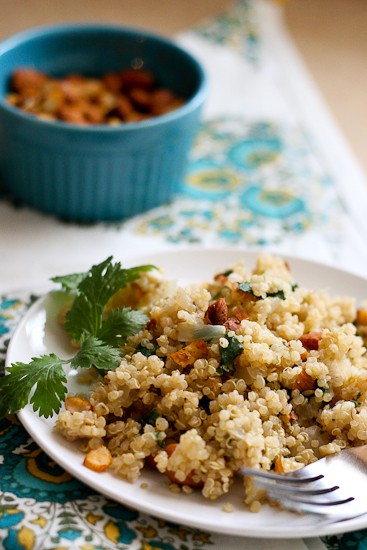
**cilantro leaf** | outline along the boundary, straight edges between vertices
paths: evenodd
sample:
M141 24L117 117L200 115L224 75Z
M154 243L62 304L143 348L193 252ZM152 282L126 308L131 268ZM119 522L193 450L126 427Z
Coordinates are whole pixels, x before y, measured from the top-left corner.
M237 288L245 293L249 293L253 295L254 295L254 293L251 286L249 282L242 282L244 283L239 283Z
M138 310L132 310L128 306L111 311L103 321L102 325L98 333L98 337L110 344L114 346L119 346L123 344L128 337L137 333L144 328L148 320L147 316Z
M112 257L109 257L103 262L92 267L78 285L78 292L68 313L67 312L65 327L72 339L79 340L84 331L94 336L98 336L102 325L102 317L104 309L111 297L119 290L124 287L129 283L139 278L142 272L150 270L154 267L149 265L135 267L127 269L122 269L120 262L112 264Z
M250 282L246 281L248 282L239 283L237 288L243 292L252 294L254 296L259 299L260 297L255 294L251 286ZM286 292L282 289L275 292L266 294L266 297L276 297L280 299L285 300L286 298L285 293Z
M71 308L66 315L65 328L72 339L78 342L84 332L85 333L95 336L97 335L100 329L102 321L102 315L104 307L92 301L85 294L81 294L76 296L72 304Z
M221 364L217 370L218 375L228 374L229 376L233 375L235 371L235 367L234 362L237 357L241 353L243 349L243 345L238 339L235 335L230 337L227 332L226 337L229 343L226 348L219 346L221 360Z
M157 411L153 409L145 415L139 420L139 422L141 425L143 427L148 424L155 426L156 421L159 416L160 416L158 412Z
M54 282L61 284L63 289L68 292L76 292L80 283L87 275L87 273L74 273L76 274L71 274L63 276L56 276L50 279Z
M94 367L99 370L114 370L119 365L121 358L119 350L92 336L88 335L83 335L81 339L81 344L80 349L71 361L71 368L89 368Z
M275 292L267 294L267 297L276 297L282 300L286 300L285 291L282 289Z
M139 278L143 271L151 270L154 266L140 266L127 269L122 268L120 262L112 263L112 257L109 257L103 262L91 268L87 275L78 286L78 290L100 305L106 305L109 299L119 290L124 287L129 283Z
M146 357L150 357L151 355L155 355L157 350L155 346L151 348L144 347L141 343L136 347L135 352L136 353L138 353L139 352Z
M30 394L35 386L35 390L29 401L33 404L33 409L46 418L59 411L66 394L66 376L63 369L63 365L67 362L60 359L54 354L44 355L39 358L33 358L29 364L19 362L15 363L8 368L8 374L0 379L0 419L8 413L16 413L28 403Z

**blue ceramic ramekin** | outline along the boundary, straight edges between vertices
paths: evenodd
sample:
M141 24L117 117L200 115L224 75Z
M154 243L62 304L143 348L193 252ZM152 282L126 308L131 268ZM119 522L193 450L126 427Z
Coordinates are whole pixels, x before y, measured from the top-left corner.
M202 67L191 55L168 40L140 30L101 25L71 25L36 29L13 36L0 44L0 179L10 194L24 203L42 211L66 219L78 221L101 221L124 219L167 202L179 191L184 175L189 151L199 124L199 119L206 92L205 76ZM6 100L11 75L17 67L34 68L54 76L61 76L72 73L95 76L132 67L137 64L153 72L159 84L186 98L186 102L175 111L143 121L113 126L106 125L80 126L67 123L41 120L9 104Z

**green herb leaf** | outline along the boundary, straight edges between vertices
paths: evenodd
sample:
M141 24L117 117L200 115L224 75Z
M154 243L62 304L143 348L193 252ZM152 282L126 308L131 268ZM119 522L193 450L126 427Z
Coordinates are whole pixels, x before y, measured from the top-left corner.
M135 267L128 269L122 269L120 262L112 264L112 257L109 257L103 262L92 267L78 285L78 292L68 313L67 312L65 327L72 339L78 341L84 332L94 336L98 336L102 325L102 319L103 311L109 300L116 292L138 278L142 272L152 269L150 265Z
M141 425L143 427L148 424L155 426L156 421L159 416L160 416L158 412L153 409L148 413L142 417L139 421L139 422Z
M33 358L29 364L18 362L13 364L8 370L9 374L0 379L0 418L9 413L16 413L28 403L32 390L35 388L34 392L30 399L30 403L33 404L33 409L46 418L59 411L66 394L66 376L63 369L63 364L68 362L60 359L54 354L41 356L40 358Z
M87 273L74 273L76 274L71 274L63 276L56 276L50 279L54 282L61 284L62 288L66 291L71 292L76 292L81 282L87 275Z
M250 283L248 282L242 282L244 283L239 283L237 288L242 291L246 293L249 293L255 296Z
M221 363L217 371L217 375L222 375L226 373L230 376L234 374L235 370L234 362L237 357L241 353L243 349L243 345L238 339L235 335L229 337L227 332L226 337L229 343L226 348L219 346L220 353L221 359Z
M98 332L98 337L108 343L114 346L121 346L129 336L136 334L144 328L149 318L139 310L131 310L131 308L126 307L112 310L104 320Z
M65 328L72 339L78 342L84 332L85 333L95 336L97 335L101 327L104 305L100 305L90 300L89 297L84 294L79 294L75 298L71 307L66 316Z
M268 292L267 297L276 297L282 300L284 300L286 299L285 292L284 290L280 290L273 293L269 293Z
M71 368L89 368L93 367L99 370L113 370L120 364L121 358L119 350L92 336L88 335L83 335L81 339L81 344L80 349L71 361Z
M357 407L361 405L361 402L360 404L359 400L362 395L361 391L360 393L359 391L355 399L351 399L351 400L354 404L356 408Z
M79 285L78 290L87 296L101 306L107 304L108 300L119 290L124 287L129 283L139 278L142 272L150 271L155 266L148 265L135 267L128 269L122 268L120 262L112 263L112 257L109 257L102 263L92 267L86 276Z
M164 440L158 439L160 432L154 432L155 437L158 445L160 448L165 449L167 442Z
M254 296L259 299L261 297L254 294L253 290L250 283L249 282L245 282L243 283L239 283L237 289L243 291L243 292L252 294ZM266 294L266 297L276 297L283 300L286 300L285 291L281 289L275 292Z
M156 349L155 345L153 348L148 348L144 346L140 343L136 348L134 353L138 353L139 352L146 357L149 357L156 354Z

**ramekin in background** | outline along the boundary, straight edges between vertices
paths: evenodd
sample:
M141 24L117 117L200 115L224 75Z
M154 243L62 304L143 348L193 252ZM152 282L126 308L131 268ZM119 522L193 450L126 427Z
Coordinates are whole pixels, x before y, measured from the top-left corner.
M179 191L184 177L188 155L197 129L206 91L205 74L197 60L169 40L141 30L102 25L70 25L35 29L15 35L0 44L0 178L5 189L15 198L32 207L68 220L83 221L107 221L127 218L167 202ZM11 75L19 67L33 68L54 76L63 76L74 72L88 76L96 76L133 67L138 62L140 66L153 72L160 86L168 88L185 99L183 105L166 114L135 123L126 123L118 126L102 125L80 126L63 122L41 120L9 104L6 99Z

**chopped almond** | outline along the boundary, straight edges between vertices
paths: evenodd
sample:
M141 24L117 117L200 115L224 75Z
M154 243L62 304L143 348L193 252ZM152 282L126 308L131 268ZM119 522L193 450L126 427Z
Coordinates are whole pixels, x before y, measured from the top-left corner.
M241 321L249 318L249 314L246 312L244 308L240 306L236 306L233 311L233 315L239 320Z
M106 446L101 446L96 449L89 451L85 457L83 464L88 468L98 473L106 471L112 463L112 455Z
M227 320L224 324L225 328L230 331L236 331L239 327L241 325L241 321L234 317L232 317L228 319Z
M308 356L308 351L305 351L301 353L300 356L302 361L306 361Z
M357 325L367 326L367 309L358 309L357 312L356 321Z
M294 384L293 389L298 389L300 392L309 391L316 389L316 381L303 369L299 375L297 377Z
M301 341L303 346L308 350L317 350L319 346L319 341L320 341L322 337L322 333L320 332L311 332L305 334L301 336L300 341Z
M70 396L66 398L65 402L65 406L66 410L73 413L76 412L80 412L90 410L92 409L92 406L90 402L86 399L82 397L76 396Z
M14 90L22 93L28 90L38 90L44 85L47 80L47 76L42 73L33 69L17 69L14 73L12 79L12 83Z
M227 283L228 278L225 274L221 273L216 275L215 274L214 280L224 285Z
M182 367L186 367L193 364L197 359L202 358L207 358L208 354L208 346L206 342L202 340L197 340L176 351L168 356L176 363Z
M149 320L146 326L147 330L150 331L154 331L156 327L157 323L156 319L153 318Z
M80 125L93 124L118 124L124 122L137 121L163 114L179 107L183 104L184 99L178 96L172 91L158 86L155 77L150 71L129 69L114 73L110 72L98 79L69 74L62 78L56 78L32 69L20 69L15 70L11 78L11 90L7 97L8 101L13 105L33 114L42 119L60 120Z
M238 306L233 309L233 315L226 320L224 324L224 325L228 331L229 330L236 331L239 327L241 325L241 321L249 318L249 315L242 306Z
M142 70L126 69L121 74L122 83L125 88L132 88L138 87L142 89L149 90L153 88L155 84L155 77L150 71L146 70Z
M280 417L283 422L287 424L293 421L299 420L298 419L298 417L294 410L293 410L289 413L288 413L280 415Z
M220 298L209 306L205 314L205 321L210 324L215 325L223 325L227 321L228 315L228 307L224 298Z
M166 446L165 450L169 458L172 454L173 454L176 449L178 445L178 443L171 443Z
M151 95L150 107L152 112L157 115L162 114L169 111L175 106L177 101L177 97L170 90L162 88L153 92Z
M107 73L107 74L103 76L103 81L106 87L110 90L116 93L119 92L122 86L122 79L120 74L116 73Z
M293 409L290 413L290 419L294 421L297 421L298 420L298 416L294 410Z
M118 97L116 109L122 120L126 120L127 117L130 116L133 111L133 106L129 98L124 95L122 95Z
M157 465L155 461L155 459L156 453L149 455L146 457L145 458L145 464L149 466L151 468L156 470L157 469Z

